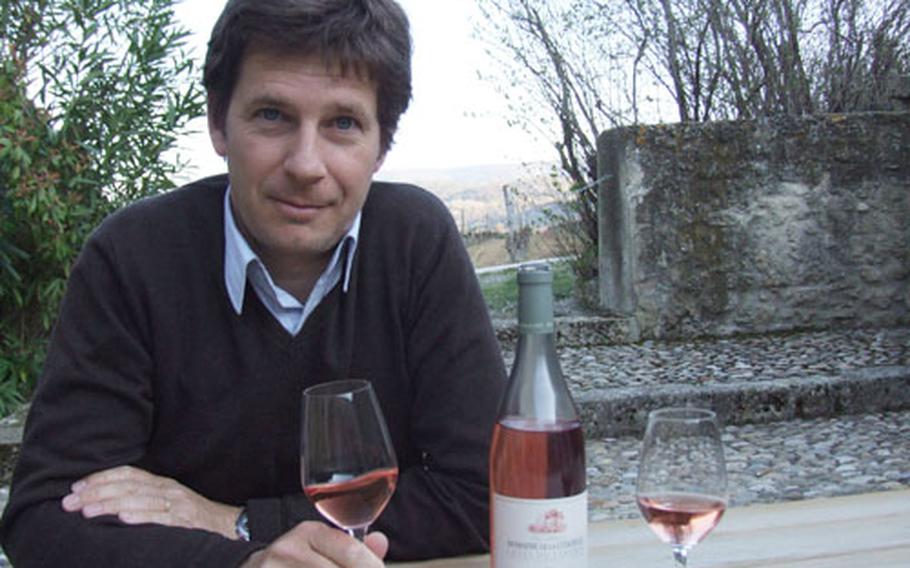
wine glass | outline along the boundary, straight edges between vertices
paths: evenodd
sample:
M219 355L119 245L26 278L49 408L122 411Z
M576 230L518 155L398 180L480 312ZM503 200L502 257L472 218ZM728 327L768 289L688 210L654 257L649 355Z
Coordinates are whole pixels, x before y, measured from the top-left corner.
M665 408L650 412L643 442L636 496L639 509L650 527L661 540L671 545L677 567L686 567L688 551L704 538L718 523L725 510L727 501L727 484L725 463L717 418L713 411L693 408Z
M327 519L359 540L363 540L369 526L383 510L394 492L398 475L397 461L383 416L371 384L362 380L345 380L324 383L307 388L303 393L303 409L301 423L301 479L304 492L320 513Z

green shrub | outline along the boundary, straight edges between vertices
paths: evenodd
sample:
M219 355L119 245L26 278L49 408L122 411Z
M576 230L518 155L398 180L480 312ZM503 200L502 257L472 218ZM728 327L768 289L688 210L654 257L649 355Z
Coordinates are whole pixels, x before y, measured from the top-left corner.
M109 213L131 200L172 188L170 177L182 165L178 157L165 158L187 123L205 110L201 88L191 80L195 64L182 48L186 33L174 27L173 0L149 0L141 3L124 0L5 0L0 10L0 413L4 414L29 395L40 368L71 265L91 230Z
M49 127L45 117L27 98L17 70L11 61L5 59L0 66L0 207L0 354L0 411L5 411L25 395L42 361L47 337L65 284L66 270L77 247L85 225L91 221L92 194L80 180L80 174L88 165L90 159L84 150Z

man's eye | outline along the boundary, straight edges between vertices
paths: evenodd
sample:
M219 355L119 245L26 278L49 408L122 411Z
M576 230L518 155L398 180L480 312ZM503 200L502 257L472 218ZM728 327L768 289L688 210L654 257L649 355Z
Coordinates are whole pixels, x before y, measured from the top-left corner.
M347 116L342 117L335 118L335 126L340 130L349 130L357 127L357 122L354 118Z
M260 117L267 121L277 121L281 119L281 113L279 110L272 108L267 108L257 111Z

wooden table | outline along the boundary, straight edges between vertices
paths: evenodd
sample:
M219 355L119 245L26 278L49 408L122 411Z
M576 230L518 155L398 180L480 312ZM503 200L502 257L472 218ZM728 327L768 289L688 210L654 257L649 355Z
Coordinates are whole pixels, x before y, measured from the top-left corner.
M910 568L910 489L887 492L733 508L727 511L717 528L689 554L690 568L899 568ZM659 541L641 519L623 521L611 521L591 524L589 532L590 549L589 568L674 568L670 546ZM473 556L414 563L392 563L388 565L415 568L485 568L489 566L489 556Z

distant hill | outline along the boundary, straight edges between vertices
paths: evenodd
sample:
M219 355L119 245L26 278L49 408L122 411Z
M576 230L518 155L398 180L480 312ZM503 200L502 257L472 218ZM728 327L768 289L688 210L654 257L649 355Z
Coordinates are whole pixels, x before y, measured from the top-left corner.
M516 202L526 223L540 218L539 209L554 205L559 196L553 185L552 177L554 170L553 164L541 162L525 164L509 164L487 165L441 169L407 169L384 171L376 175L377 180L407 182L422 186L442 199L446 204L463 232L471 230L507 230L506 207L502 188L508 186L515 189L520 197Z

